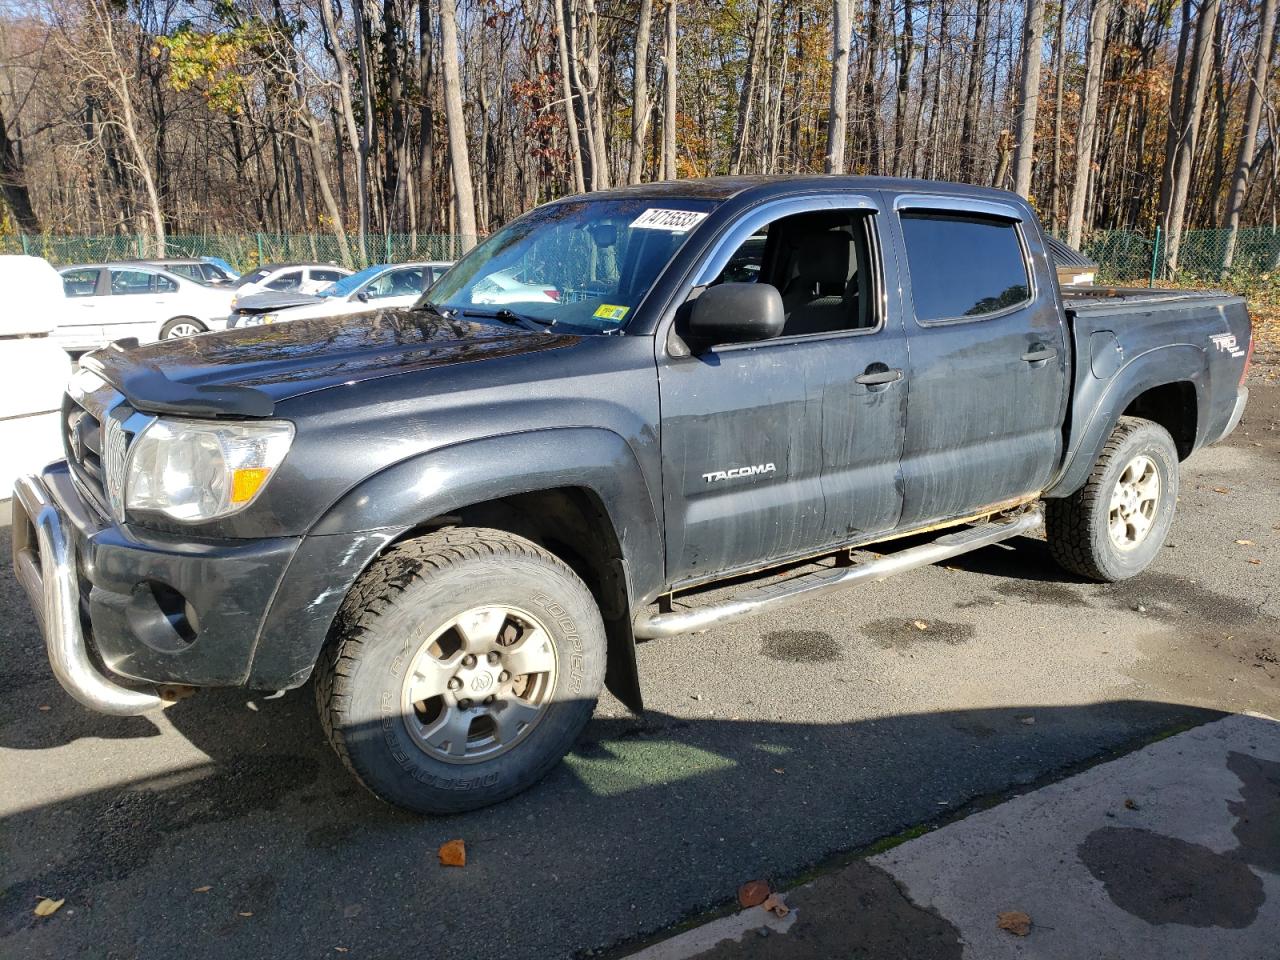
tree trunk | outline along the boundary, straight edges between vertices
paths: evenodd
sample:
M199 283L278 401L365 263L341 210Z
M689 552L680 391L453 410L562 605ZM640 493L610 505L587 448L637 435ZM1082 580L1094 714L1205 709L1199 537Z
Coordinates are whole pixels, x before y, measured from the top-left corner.
M1045 0L1027 0L1022 48L1023 66L1017 108L1014 187L1015 192L1024 197L1030 197L1031 190L1039 94L1044 25Z
M748 57L745 65L742 84L739 94L735 133L729 164L729 174L737 176L741 171L743 158L747 151L747 145L750 138L759 60L763 51L764 28L769 12L769 0L758 0Z
M458 233L462 235L463 253L474 245L477 235L473 185L468 152L460 73L456 13L456 0L440 0L441 53L448 141L454 191L454 203Z
M1255 61L1248 94L1242 135L1230 186L1223 225L1228 230L1222 268L1224 276L1232 267L1242 211L1247 197L1262 107L1265 99L1270 61L1274 54L1275 27L1277 0L1262 0L1259 16L1260 30L1255 56Z
M320 0L319 6L327 50L334 61L337 72L340 110L355 165L354 178L357 206L357 226L360 251L359 265L364 264L366 239L369 228L369 198L367 178L367 153L366 138L356 120L351 79L351 68L342 39L334 19L331 0ZM367 113L363 119L363 127L367 127L371 121Z
M569 156L571 164L573 188L576 193L584 193L585 189L579 130L576 117L571 80L571 71L567 40L565 30L564 0L551 0L551 4L557 41L557 51L561 84L561 95L563 99L566 122L566 136Z
M847 121L848 80L851 34L850 0L833 0L833 58L827 131L827 148L823 170L828 174L845 172L845 146Z
M648 86L648 61L652 15L652 0L640 0L635 44L632 95L632 116L630 153L628 165L628 183L637 184L643 180L644 153L651 108Z
M1168 212L1166 269L1171 276L1177 269L1188 194L1196 151L1212 54L1214 36L1216 29L1219 0L1204 0L1198 14L1191 60L1189 68L1189 84L1185 100L1182 130L1175 157L1173 179Z
M1088 198L1092 167L1094 141L1104 48L1112 0L1095 0L1089 23L1089 36L1086 57L1086 75L1076 142L1075 177L1072 187L1067 227L1067 244L1079 248L1083 235L1085 206Z
M32 206L23 166L8 133L4 116L0 112L0 193L22 233L36 235L41 232L40 222Z
M1056 233L1060 227L1062 182L1061 178L1063 106L1064 102L1065 68L1065 41L1066 11L1065 2L1058 7L1058 19L1054 55L1055 83L1055 103L1050 205L1050 219L1051 229Z
M665 15L665 50L664 89L665 95L663 137L663 179L678 179L677 158L677 65L678 44L677 0L668 0Z
M602 102L603 98L600 58L599 18L595 0L584 0L584 9L587 20L586 50L584 60L589 96L584 100L593 143L592 190L609 188L611 181L609 167L606 136L604 131Z
M974 156L977 146L975 142L978 118L981 105L982 82L985 68L989 0L977 0L974 31L970 49L960 147L960 179L965 182L975 182Z
M912 0L904 0L903 17L903 25L899 48L897 70L898 70L895 109L893 175L904 175L904 154L908 106L907 101L911 74L914 58L914 32ZM907 161L905 174L909 176L911 164Z

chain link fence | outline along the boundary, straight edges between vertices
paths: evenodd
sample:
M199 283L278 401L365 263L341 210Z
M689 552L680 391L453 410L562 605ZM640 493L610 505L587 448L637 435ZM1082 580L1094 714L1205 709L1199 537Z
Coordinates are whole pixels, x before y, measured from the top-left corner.
M336 263L356 270L371 264L459 259L466 245L462 235L418 234L367 234L362 247L358 234L345 236L345 245L333 234L285 234L253 233L221 235L171 235L166 238L166 258L215 257L225 260L242 273L264 263L297 262ZM0 253L42 256L56 266L152 258L153 246L146 235L46 236L0 236Z
M1204 286L1250 288L1267 279L1280 267L1280 227L1254 227L1233 232L1225 229L1185 230L1175 247L1159 229L1151 234L1120 230L1094 232L1082 245L1082 250L1099 264L1097 282L1130 284L1140 282L1150 285Z
M1158 229L1153 234L1122 230L1097 231L1086 239L1081 250L1098 263L1098 283L1197 286L1222 286L1251 289L1268 280L1280 267L1280 227L1240 228L1232 243L1230 231L1220 229L1184 230L1176 251ZM459 259L466 245L461 235L421 234L368 234L362 247L358 235L346 235L345 244L332 233L312 234L253 233L220 235L172 235L166 238L167 257L219 257L242 272L263 263L299 261L342 264L353 269L377 263ZM25 253L41 256L58 265L150 258L152 247L146 235L9 237L0 235L0 253Z

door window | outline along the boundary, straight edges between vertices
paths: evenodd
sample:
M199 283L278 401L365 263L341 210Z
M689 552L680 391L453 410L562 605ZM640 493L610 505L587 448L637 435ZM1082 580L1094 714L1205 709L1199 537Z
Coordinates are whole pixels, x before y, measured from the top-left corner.
M333 283L343 278L346 275L336 270L322 270L310 270L310 276L312 280L322 283Z
M391 297L417 296L423 290L423 268L410 268L389 271L385 272L370 283L364 290L370 300Z
M302 270L296 270L283 273L268 283L266 284L266 288L276 291L286 292L299 290L302 282Z
M85 269L69 270L61 274L63 281L64 292L67 297L86 297L95 295L100 270L93 268Z
M1030 281L1016 221L986 216L928 211L904 212L901 217L916 317L922 323L982 318L1030 301Z
M111 269L110 273L111 291L112 295L141 295L176 291L176 284L164 277L145 271L121 269ZM161 286L162 281L165 286Z
M782 298L786 320L782 337L873 329L878 325L877 297L873 253L873 226L871 215L860 211L833 210L801 213L775 220L740 244L714 283L768 283L777 288Z

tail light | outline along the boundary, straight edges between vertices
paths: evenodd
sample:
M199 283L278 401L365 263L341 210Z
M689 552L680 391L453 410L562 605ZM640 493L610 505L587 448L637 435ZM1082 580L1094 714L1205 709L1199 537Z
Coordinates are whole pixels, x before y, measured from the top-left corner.
M559 303L560 292L556 289L544 289L543 292L548 298Z

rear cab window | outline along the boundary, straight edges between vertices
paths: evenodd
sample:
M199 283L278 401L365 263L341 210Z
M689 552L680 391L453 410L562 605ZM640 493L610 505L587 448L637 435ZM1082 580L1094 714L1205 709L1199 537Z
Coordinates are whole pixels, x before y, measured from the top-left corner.
M1031 302L1031 282L1018 222L993 215L907 208L900 213L916 319L923 324L982 319Z

